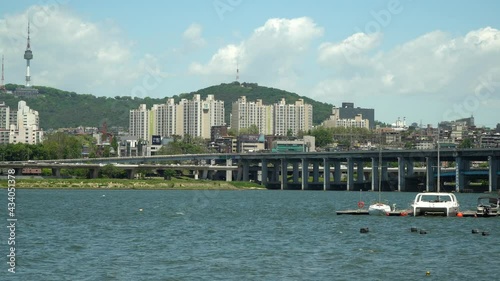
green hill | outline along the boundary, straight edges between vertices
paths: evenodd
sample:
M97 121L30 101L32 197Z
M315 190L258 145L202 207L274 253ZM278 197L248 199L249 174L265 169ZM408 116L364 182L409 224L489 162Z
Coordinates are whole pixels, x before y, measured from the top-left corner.
M129 117L129 110L136 108L141 104L146 104L149 109L154 104L160 104L165 102L167 98L133 98L128 96L104 97L97 97L90 94L78 94L48 87L36 86L39 91L40 97L25 99L29 107L38 111L40 116L40 126L44 129L83 126L99 127L106 121L109 127L116 126L128 128ZM191 99L194 94L199 94L203 100L208 94L213 94L217 100L223 100L225 104L226 120L228 124L232 103L242 96L246 96L248 101L254 101L261 98L264 104L272 104L284 98L288 104L293 103L301 97L307 103L313 105L313 123L318 124L330 116L332 105L318 102L306 97L302 97L296 94L273 88L259 86L254 83L243 83L233 82L209 87L193 92L173 96L176 103L182 98ZM21 99L11 94L0 93L0 100L12 108L17 108L17 103ZM6 89L13 91L19 85L7 84Z

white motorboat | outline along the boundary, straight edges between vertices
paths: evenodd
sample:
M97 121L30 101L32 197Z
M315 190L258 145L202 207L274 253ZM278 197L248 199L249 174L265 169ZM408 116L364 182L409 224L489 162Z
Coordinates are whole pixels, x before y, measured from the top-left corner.
M441 192L426 192L417 194L414 201L412 205L413 211L413 216L437 215L438 216L456 216L459 211L459 204L455 194L451 193Z
M444 216L456 216L459 211L459 204L455 194L446 192L440 192L440 145L438 137L437 148L437 192L430 192L418 193L415 198L412 204L413 216L431 215Z
M488 217L493 216L498 216L500 212L499 213L500 205L500 197L485 196L481 196L478 198L478 202L476 210L476 216Z

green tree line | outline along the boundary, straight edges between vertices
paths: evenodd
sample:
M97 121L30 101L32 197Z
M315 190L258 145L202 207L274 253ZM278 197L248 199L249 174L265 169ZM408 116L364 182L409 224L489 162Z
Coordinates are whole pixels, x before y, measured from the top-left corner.
M100 157L107 157L112 155L109 147L101 150L101 148L97 146L93 137L89 135L71 135L61 132L46 135L42 144L25 144L21 143L11 144L0 144L0 159L3 161L17 161L40 160L63 159L82 158L82 153L85 146L89 153L89 158ZM113 149L116 151L117 147L117 143L115 140L112 144Z
M39 112L40 120L40 127L45 130L52 129L83 126L98 127L107 122L108 126L115 126L127 128L129 124L129 110L138 108L139 104L145 104L149 108L154 104L160 104L165 103L168 97L159 98L122 96L108 97L98 97L91 94L79 94L48 87L36 86L40 94L37 98L30 98L27 102L29 107ZM179 94L171 96L177 104L181 99L192 99L195 94L199 94L203 100L210 94L214 95L216 99L224 101L226 123L229 124L229 118L232 108L232 103L242 96L246 96L249 101L254 101L261 98L263 103L271 105L285 98L287 103L293 103L301 97L308 104L313 105L313 123L318 124L327 119L331 112L332 106L326 103L318 102L309 98L293 93L278 89L260 86L254 83L244 83L234 82L227 84L222 84L201 89L195 92ZM0 93L0 101L4 101L10 108L16 108L20 98L12 94ZM15 90L19 85L7 84L6 88L11 91Z

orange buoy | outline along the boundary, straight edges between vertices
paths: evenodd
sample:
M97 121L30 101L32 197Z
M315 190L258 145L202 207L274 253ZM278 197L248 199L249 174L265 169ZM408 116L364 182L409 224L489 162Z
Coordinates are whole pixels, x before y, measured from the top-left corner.
M358 205L358 208L362 208L366 205L365 204L363 201L359 201L357 205Z
M462 212L458 212L457 215L457 217L463 217L463 213Z
M405 211L402 211L400 214L400 216L406 216L409 214Z

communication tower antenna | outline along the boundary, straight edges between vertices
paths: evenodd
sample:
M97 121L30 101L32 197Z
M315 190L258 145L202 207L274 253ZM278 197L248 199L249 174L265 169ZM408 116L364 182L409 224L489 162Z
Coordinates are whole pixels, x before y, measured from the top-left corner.
M236 74L236 81L239 81L239 63L237 58L237 62L236 60L237 63Z
M1 75L0 90L5 90L4 79L4 57L2 54L2 71Z
M28 20L28 32L27 43L27 47L25 51L24 58L26 61L26 87L31 87L30 68L30 60L33 59L33 55L31 50L30 41L30 24Z

